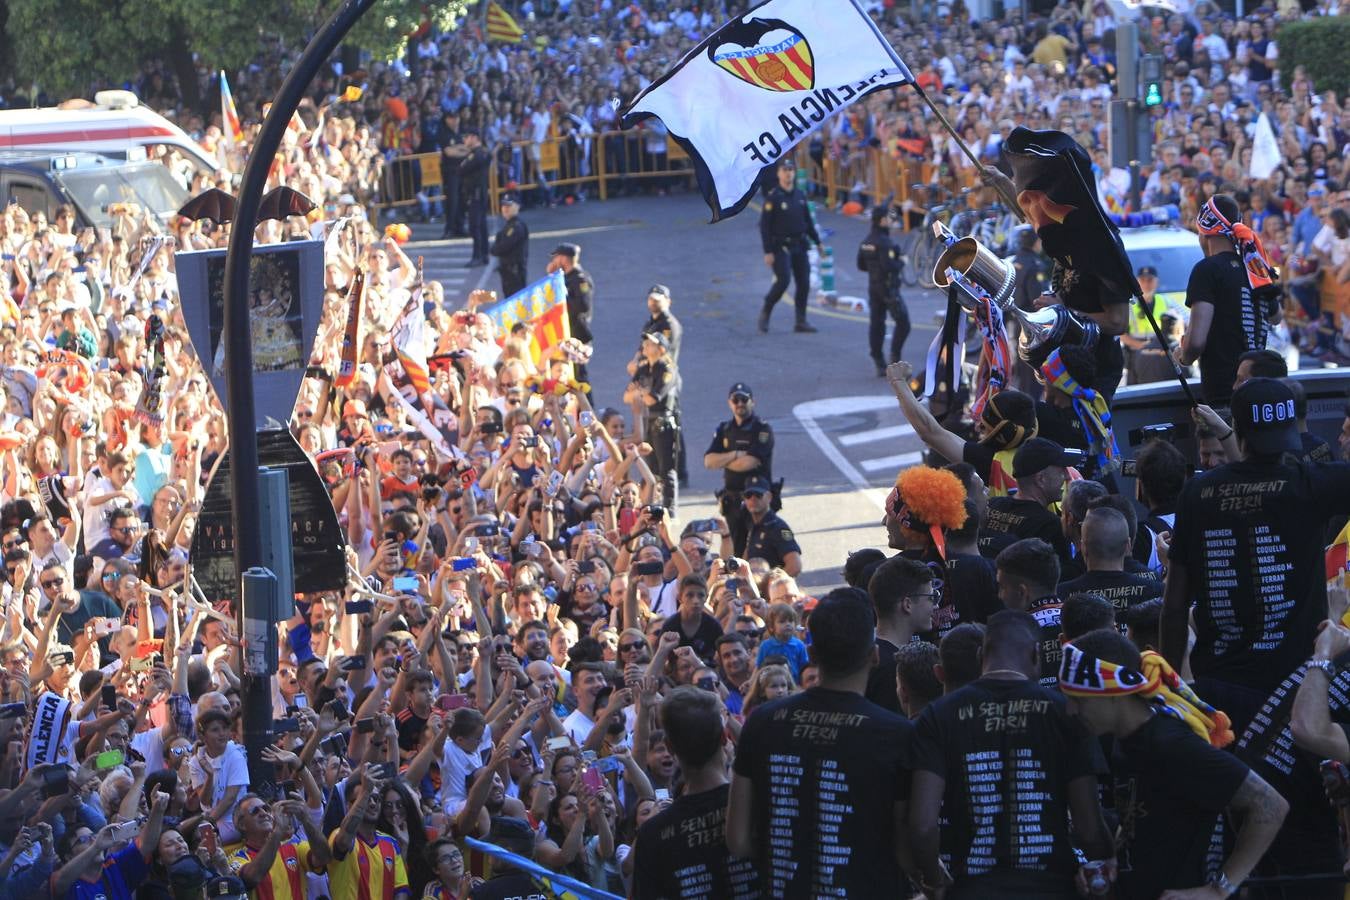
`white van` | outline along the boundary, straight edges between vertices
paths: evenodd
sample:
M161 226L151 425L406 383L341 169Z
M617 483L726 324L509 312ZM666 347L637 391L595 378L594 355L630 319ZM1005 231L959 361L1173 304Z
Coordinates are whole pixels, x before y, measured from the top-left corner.
M193 171L216 172L220 164L176 125L151 110L141 106L135 94L121 90L109 90L96 93L94 105L81 108L37 108L0 111L0 151L39 152L88 152L131 161L148 158L157 159L161 146L173 149Z

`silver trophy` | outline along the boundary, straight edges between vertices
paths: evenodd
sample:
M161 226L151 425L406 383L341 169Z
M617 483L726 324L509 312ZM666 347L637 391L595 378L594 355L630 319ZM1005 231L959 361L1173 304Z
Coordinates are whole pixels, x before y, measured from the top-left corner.
M956 298L964 309L975 315L977 301L988 300L1021 326L1018 353L1022 359L1037 368L1052 351L1065 344L1078 344L1090 348L1099 340L1100 332L1096 323L1075 313L1061 304L1033 311L1023 311L1012 300L1017 274L1012 263L999 257L972 237L957 238L939 221L932 225L935 235L948 246L934 266L933 281L940 289L955 284L960 288Z

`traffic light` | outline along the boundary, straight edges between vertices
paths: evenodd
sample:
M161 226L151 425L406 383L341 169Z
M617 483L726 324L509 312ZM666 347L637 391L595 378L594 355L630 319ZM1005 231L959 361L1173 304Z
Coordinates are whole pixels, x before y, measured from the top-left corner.
M1152 107L1160 105L1164 102L1162 87L1162 57L1158 55L1142 55L1139 61L1139 82L1143 96L1142 100L1145 107Z

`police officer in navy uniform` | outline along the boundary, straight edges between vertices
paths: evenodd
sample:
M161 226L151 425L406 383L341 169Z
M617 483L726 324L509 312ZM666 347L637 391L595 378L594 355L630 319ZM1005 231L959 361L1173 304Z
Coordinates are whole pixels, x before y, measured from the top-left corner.
M662 284L655 284L648 290L647 301L650 317L642 328L642 334L660 333L665 336L669 345L669 352L674 361L678 363L683 330L682 325L670 310L672 300L669 287Z
M504 224L495 236L489 250L490 255L497 258L503 298L512 296L525 288L526 280L529 231L524 221L519 218L520 202L516 194L503 194L500 204L500 209Z
M773 567L779 567L795 578L802 571L801 550L789 525L770 509L771 489L768 479L753 475L745 484L742 491L744 498L743 502L751 521L749 533L744 554L737 554L746 559L763 558Z
M469 235L472 239L472 258L464 267L474 267L488 264L488 239L487 224L488 182L491 157L483 146L481 137L477 131L471 129L464 132L463 141L469 152L460 164L459 173L463 198L467 213Z
M871 216L872 228L859 247L856 267L868 275L869 335L869 347L877 377L885 377L887 363L902 360L903 347L910 331L910 320L907 307L900 293L900 282L902 263L901 251L888 233L893 222L889 206L879 204L873 208ZM894 322L889 361L882 356L887 314Z
M643 410L643 436L653 449L651 464L652 473L662 488L662 504L673 512L676 508L678 491L677 474L680 439L679 414L679 397L681 382L677 367L669 352L669 342L662 333L644 333L641 352L642 359L624 396L624 401Z
M718 494L721 512L731 535L736 554L745 559L745 550L752 519L742 503L744 486L753 478L758 477L771 484L774 435L772 427L755 414L752 390L745 383L737 382L729 390L728 403L734 418L720 423L704 456L705 467L724 471L724 487Z
M590 323L593 310L594 283L590 275L581 266L579 260L581 248L572 242L558 245L552 252L547 269L548 275L562 269L567 292L566 303L571 337L588 345L592 343L593 337ZM589 382L587 366L583 364L574 364L575 378L580 382Z
M669 345L669 353L673 361L678 365L682 334L682 325L670 310L671 304L670 288L662 284L655 284L648 290L647 301L650 317L642 328L642 335L658 333L664 335ZM687 453L681 424L677 472L680 486L688 485ZM628 366L629 375L633 375L642 358L642 349L639 345L638 352Z
M767 333L772 309L787 289L790 277L795 282L796 331L810 333L818 330L806 321L809 284L808 242L820 247L821 241L812 219L805 194L794 187L795 165L790 159L784 159L777 170L778 185L766 195L760 220L760 230L766 265L772 269L775 279L765 299L758 321L759 331Z

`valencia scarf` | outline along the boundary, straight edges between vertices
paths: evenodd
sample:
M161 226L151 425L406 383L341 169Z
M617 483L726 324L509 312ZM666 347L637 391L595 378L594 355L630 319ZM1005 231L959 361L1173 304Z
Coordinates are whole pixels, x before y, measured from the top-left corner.
M1254 290L1272 285L1277 276L1260 239L1250 228L1241 222L1230 222L1219 210L1212 196L1199 211L1196 222L1199 233L1206 235L1221 234L1233 241L1245 265L1250 287Z
M1111 425L1111 410L1106 397L1099 392L1081 385L1070 375L1060 356L1060 352L1057 348L1049 354L1041 368L1048 384L1071 398L1073 408L1081 423L1089 443L1089 449L1094 455L1100 472L1106 471L1118 458L1119 450Z
M1065 695L1077 698L1114 697L1137 694L1150 701L1156 711L1179 719L1213 746L1221 748L1233 742L1234 734L1228 716L1201 699L1176 673L1161 655L1151 650L1144 651L1141 656L1141 672L1088 655L1069 642L1063 646L1059 678L1060 689Z

